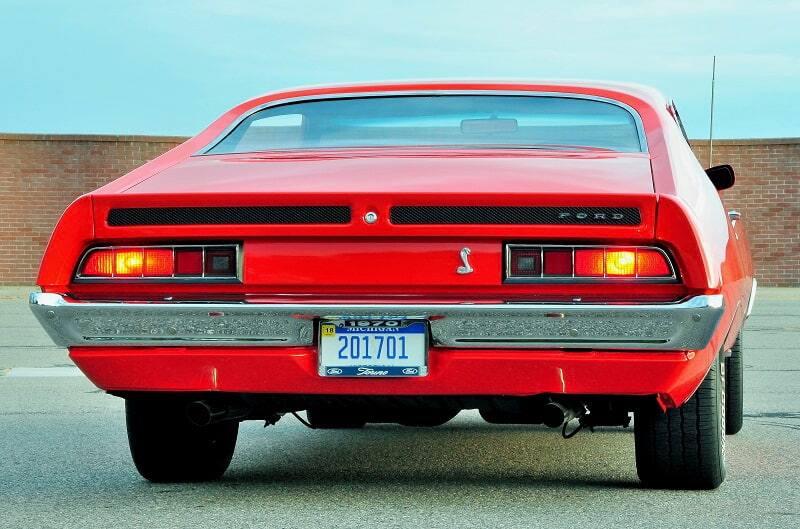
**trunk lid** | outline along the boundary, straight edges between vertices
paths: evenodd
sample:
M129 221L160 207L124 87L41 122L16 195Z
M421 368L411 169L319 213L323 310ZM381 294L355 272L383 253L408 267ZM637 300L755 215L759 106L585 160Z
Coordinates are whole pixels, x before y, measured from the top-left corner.
M645 154L600 152L536 153L509 151L462 151L421 153L398 150L387 153L352 151L341 153L203 156L192 157L126 189L123 194L263 194L378 194L413 193L446 194L460 191L475 194L523 193L585 195L615 194L622 190L630 194L645 194L654 192L649 157Z
M245 248L244 284L288 292L339 290L369 291L374 289L500 287L503 281L503 242L535 241L556 242L624 241L630 243L653 239L656 203L649 158L646 154L484 151L398 152L366 152L207 156L192 157L119 193L93 196L97 239L182 242L194 240L243 241ZM271 223L254 221L251 209L263 206L314 207L346 206L352 212L345 222ZM174 221L175 208L225 208L223 224L190 210L179 223L159 224L111 225L108 219L112 209L145 208L144 217L163 207L169 210L165 217ZM616 211L623 207L638 211L638 223L615 223L591 218L598 211ZM458 274L461 248L470 247L473 273ZM403 223L391 221L393 206L419 206L423 208L404 217ZM363 220L368 211L378 215L374 224ZM544 208L530 214L507 208ZM568 223L558 219L566 213L573 216Z

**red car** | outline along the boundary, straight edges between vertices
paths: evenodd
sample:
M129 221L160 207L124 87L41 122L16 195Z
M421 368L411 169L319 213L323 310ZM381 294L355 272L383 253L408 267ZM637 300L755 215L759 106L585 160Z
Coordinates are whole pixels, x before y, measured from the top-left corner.
M718 193L735 182L729 165L703 170L688 145L675 106L649 88L611 84L491 82L415 82L300 89L262 96L233 108L194 138L126 175L76 200L63 214L44 255L31 307L46 330L97 387L125 399L131 453L139 473L153 482L220 478L230 463L240 420L277 421L283 414L303 411L314 428L359 428L372 421L436 427L465 409L477 409L490 424L540 424L560 428L566 438L582 427L627 426L633 413L638 476L648 486L715 489L725 478L725 437L742 427L742 374L741 329L753 305L755 287L747 239L737 213L725 211Z

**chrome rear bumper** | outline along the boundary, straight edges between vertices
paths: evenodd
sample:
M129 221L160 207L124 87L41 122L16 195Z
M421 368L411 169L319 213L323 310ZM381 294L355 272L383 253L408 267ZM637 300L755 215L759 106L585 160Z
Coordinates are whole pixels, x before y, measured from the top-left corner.
M31 310L58 346L308 346L314 343L314 320L318 318L416 318L429 320L433 345L458 348L566 348L626 350L697 350L707 345L723 312L723 297L719 295L696 296L680 302L652 304L558 304L536 303L480 304L270 304L211 302L207 303L157 302L92 302L75 300L58 294L32 292L30 299Z

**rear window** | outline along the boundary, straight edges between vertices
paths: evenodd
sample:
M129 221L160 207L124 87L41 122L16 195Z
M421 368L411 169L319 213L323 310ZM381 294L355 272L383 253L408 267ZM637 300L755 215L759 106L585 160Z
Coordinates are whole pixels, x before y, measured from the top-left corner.
M619 105L597 100L555 96L473 95L421 95L417 96L379 96L314 100L283 104L258 111L247 117L205 153L218 154L281 150L402 146L425 146L467 148L544 148L567 149L595 148L626 152L641 152L640 131L631 112Z

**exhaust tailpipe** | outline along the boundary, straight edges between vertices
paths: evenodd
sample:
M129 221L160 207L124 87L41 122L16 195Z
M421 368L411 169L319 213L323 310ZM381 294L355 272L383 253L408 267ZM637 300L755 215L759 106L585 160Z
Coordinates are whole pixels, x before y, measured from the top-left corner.
M196 426L203 427L208 426L225 421L238 420L243 419L249 415L250 409L242 405L230 404L206 401L202 400L189 403L186 407L186 415L188 420Z
M542 423L546 426L553 428L557 428L570 421L583 415L585 408L581 405L579 409L554 401L550 401L542 407Z

